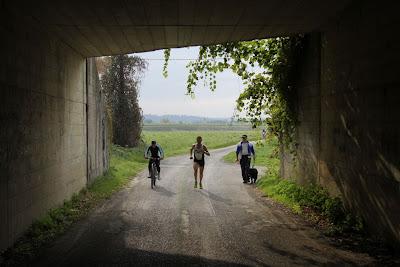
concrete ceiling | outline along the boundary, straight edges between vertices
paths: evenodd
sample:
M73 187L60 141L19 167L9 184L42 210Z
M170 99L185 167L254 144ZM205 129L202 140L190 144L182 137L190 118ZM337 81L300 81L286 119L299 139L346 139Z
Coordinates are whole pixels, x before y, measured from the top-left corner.
M247 40L315 31L328 20L338 15L352 0L249 0L245 1L225 0L134 0L62 1L28 1L6 0L4 5L11 10L36 21L48 31L57 35L66 43L86 57L155 50L163 48L222 43L229 41Z

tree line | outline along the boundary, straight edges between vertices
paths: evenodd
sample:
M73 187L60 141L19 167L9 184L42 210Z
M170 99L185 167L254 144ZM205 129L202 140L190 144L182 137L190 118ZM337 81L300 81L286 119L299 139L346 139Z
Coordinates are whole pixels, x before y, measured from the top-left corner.
M139 88L143 76L148 64L145 60L137 56L125 55L112 56L97 58L97 65L101 86L106 99L107 111L111 117L111 139L113 143L125 147L135 147L139 144L142 128L143 114L138 102Z

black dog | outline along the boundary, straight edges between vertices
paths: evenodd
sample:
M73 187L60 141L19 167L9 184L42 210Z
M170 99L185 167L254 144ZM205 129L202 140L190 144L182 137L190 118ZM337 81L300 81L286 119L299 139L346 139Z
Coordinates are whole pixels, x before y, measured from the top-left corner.
M258 175L258 171L257 169L253 167L254 168L250 168L248 172L248 176L250 183L256 183L256 182Z

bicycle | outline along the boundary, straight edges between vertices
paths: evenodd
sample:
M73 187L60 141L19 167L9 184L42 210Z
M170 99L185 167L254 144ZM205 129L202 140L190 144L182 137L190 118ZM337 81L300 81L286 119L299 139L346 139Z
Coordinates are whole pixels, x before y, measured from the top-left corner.
M159 179L159 173L157 167L157 165L156 160L158 159L152 158L149 159L153 160L151 166L151 170L149 171L151 171L150 175L151 181L151 188L153 189L156 185L156 179Z

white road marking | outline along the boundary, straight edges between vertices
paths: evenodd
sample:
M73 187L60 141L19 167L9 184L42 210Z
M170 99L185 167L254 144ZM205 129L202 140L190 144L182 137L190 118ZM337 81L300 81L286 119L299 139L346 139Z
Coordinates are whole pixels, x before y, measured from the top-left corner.
M183 210L181 214L182 227L182 231L186 234L189 234L189 226L190 228L189 219L189 212L187 210Z
M216 216L215 210L209 196L209 194L207 190L203 191L206 193L208 202L209 202L211 210L213 216ZM208 186L207 182L203 183L205 184L206 188L208 188Z

